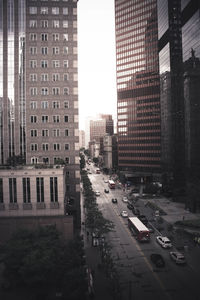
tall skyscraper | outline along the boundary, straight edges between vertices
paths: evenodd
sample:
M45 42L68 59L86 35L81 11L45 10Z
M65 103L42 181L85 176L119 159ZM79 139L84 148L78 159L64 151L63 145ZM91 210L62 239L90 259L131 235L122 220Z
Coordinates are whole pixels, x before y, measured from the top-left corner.
M114 127L113 122L112 115L108 115L102 114L103 115L99 115L99 118L95 120L90 120L90 141L96 140L94 141L99 142L100 142L100 139L107 134L112 135L113 135L114 131Z
M79 206L79 186L80 176L79 167L78 96L77 53L77 0L0 0L0 124L1 128L0 135L0 164L6 164L8 159L16 155L24 158L27 164L42 164L51 165L63 162L67 165L68 178L67 191L67 198L76 200Z
M191 163L195 166L194 159L194 153L197 153L197 136L198 125L197 121L199 117L199 99L198 101L199 89L197 84L199 73L198 68L200 53L200 44L199 40L200 32L200 3L196 0L174 0L166 1L158 0L159 58L161 86L161 111L162 121L161 125L162 129L162 159L164 171L168 172L174 179L174 184L176 188L185 187L185 179L186 169ZM196 156L195 162L199 161Z
M160 98L159 71L158 50L157 9L156 0L142 0L138 1L120 0L115 0L116 49L117 79L117 88L118 122L117 126L118 130L118 164L121 169L132 171L139 176L149 176L160 172L161 144L160 119Z

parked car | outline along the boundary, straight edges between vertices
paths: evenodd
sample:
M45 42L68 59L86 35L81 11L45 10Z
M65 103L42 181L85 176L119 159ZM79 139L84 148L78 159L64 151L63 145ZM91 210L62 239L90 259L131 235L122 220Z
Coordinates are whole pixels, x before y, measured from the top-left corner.
M144 225L147 225L148 224L148 220L145 215L139 215L138 217Z
M175 261L176 264L185 264L186 262L185 256L181 253L176 251L173 251L169 253L172 260Z
M124 196L122 199L123 202L128 202L128 198Z
M172 246L171 241L166 237L161 236L157 236L156 239L157 242L164 248L171 248Z
M104 183L108 183L108 179L107 181L105 178Z
M98 191L96 191L95 194L96 196L100 196L100 192Z
M160 268L165 267L165 262L162 256L162 255L156 253L152 253L150 257L152 262L154 263L156 267Z
M105 194L106 193L109 193L109 190L108 189L104 189Z
M125 218L129 217L128 216L128 212L125 210L124 209L121 213L121 216Z
M132 210L134 208L133 204L129 203L128 202L127 207L128 209Z
M118 202L116 198L112 198L112 203L117 204Z
M137 216L141 215L140 214L140 212L138 208L134 207L133 206L132 212Z

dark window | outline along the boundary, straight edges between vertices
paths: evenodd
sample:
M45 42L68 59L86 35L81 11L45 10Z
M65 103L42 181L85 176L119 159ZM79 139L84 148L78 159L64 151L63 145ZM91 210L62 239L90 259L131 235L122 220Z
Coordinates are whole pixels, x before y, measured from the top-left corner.
M57 177L50 177L50 196L51 202L58 202L58 192L57 181Z
M22 179L23 191L23 202L25 203L29 203L31 202L30 191L30 178L24 178Z
M3 180L4 179L0 178L0 203L3 203L4 202L3 195Z
M16 178L9 178L9 193L10 203L17 203L17 189L16 182Z
M40 177L37 177L36 180L36 186L37 198L37 202L44 202L44 178Z

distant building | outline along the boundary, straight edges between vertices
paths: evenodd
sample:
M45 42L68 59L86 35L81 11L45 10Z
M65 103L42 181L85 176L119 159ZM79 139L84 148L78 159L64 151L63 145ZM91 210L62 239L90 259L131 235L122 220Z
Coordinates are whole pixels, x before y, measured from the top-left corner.
M85 148L85 131L81 130L79 130L79 148Z
M94 141L93 140L100 142L100 138L103 138L106 134L113 135L114 129L112 116L110 115L100 115L99 119L95 120L90 120L90 141Z
M89 144L89 148L90 156L93 158L98 158L100 154L100 143L95 141L94 139L94 141L90 141Z
M103 164L104 168L111 169L112 169L113 165L112 154L112 136L108 135L105 135L103 138Z

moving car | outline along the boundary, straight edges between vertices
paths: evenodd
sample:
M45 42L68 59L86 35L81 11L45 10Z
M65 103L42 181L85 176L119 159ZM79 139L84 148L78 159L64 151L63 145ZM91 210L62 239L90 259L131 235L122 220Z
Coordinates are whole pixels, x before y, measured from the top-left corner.
M105 194L106 193L109 193L109 190L108 189L104 189Z
M132 210L134 206L132 205L134 204L128 203L127 206L128 209Z
M172 246L171 241L166 237L161 236L157 236L156 239L157 242L164 248L171 248Z
M96 191L95 194L96 196L100 196L100 192L98 191Z
M181 253L176 251L173 251L169 253L172 260L175 261L176 264L185 264L186 262L185 256Z
M150 233L154 233L155 231L154 227L150 224L148 223L147 229L148 228Z
M108 183L108 179L107 181L105 178L104 183Z
M142 222L145 226L146 225L148 224L148 220L145 215L139 215L138 217Z
M128 212L125 210L124 209L121 213L121 216L125 218L128 217Z
M123 202L128 202L128 198L124 196L122 199Z
M138 208L134 207L133 206L132 212L137 216L141 215L140 214L140 212Z
M118 204L116 203L118 202L116 198L112 198L112 203Z
M154 253L150 256L152 262L154 263L156 267L160 268L165 267L165 262L163 258L160 254Z

